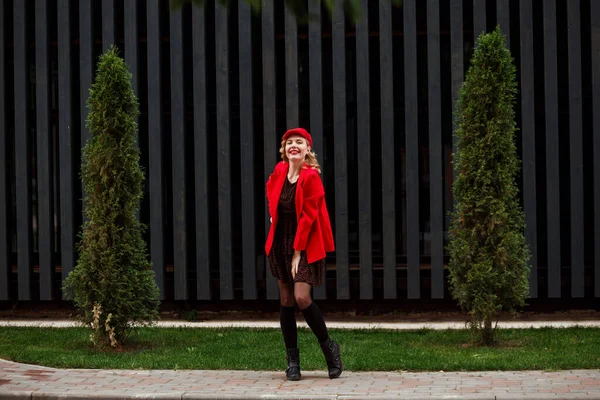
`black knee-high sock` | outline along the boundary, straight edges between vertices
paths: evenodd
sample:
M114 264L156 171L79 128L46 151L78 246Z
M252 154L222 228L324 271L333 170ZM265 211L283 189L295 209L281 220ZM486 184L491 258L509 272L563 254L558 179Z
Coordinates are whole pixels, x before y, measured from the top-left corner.
M323 317L320 309L313 301L310 306L303 310L302 311L304 317L307 323L317 338L320 343L327 341L328 337L328 331Z
M292 348L297 348L297 328L295 314L295 307L290 307L280 306L280 324L284 339L285 345L287 349Z

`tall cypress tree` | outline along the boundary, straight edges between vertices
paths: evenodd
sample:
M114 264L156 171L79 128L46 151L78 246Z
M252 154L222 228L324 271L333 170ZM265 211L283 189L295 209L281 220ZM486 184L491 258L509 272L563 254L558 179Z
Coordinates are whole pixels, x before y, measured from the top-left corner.
M528 294L529 252L524 236L524 217L518 199L518 188L515 180L520 168L515 145L515 123L514 106L517 89L515 79L515 68L510 52L506 47L505 38L498 27L494 32L481 35L478 40L465 81L462 86L456 112L457 117L455 133L458 139L454 163L456 178L453 188L456 204L451 223L449 250L450 256L449 270L452 295L469 314L469 323L479 341L490 345L494 340L494 323L500 310L512 311L523 305Z
M146 245L142 235L144 227L135 216L142 196L144 174L139 164L140 154L136 141L138 101L131 87L131 75L126 64L118 55L118 51L114 46L99 59L97 73L87 103L90 111L86 121L93 137L85 146L82 158L82 177L86 195L84 202L85 220L81 237L78 264L65 280L64 290L72 296L82 322L93 329L91 339L98 344L121 345L134 325L150 323L158 318L159 293L147 254Z

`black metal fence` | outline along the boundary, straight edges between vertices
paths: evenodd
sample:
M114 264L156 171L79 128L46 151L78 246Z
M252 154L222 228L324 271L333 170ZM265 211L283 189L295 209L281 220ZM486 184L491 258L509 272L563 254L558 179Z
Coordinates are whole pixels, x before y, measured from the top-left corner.
M327 258L326 285L315 289L317 299L449 299L445 274L448 214L452 207L452 112L478 33L502 26L519 71L518 142L523 164L520 184L527 225L525 235L532 251L531 298L591 298L600 296L600 190L600 4L594 0L406 0L397 8L388 0L363 0L360 21L355 25L345 19L341 0L330 17L319 1L307 0L313 19L309 25L299 25L282 1L264 0L261 13L255 16L244 1L232 2L229 10L209 1L206 7L171 11L166 0L4 0L0 2L0 205L0 300L60 300L60 283L76 264L78 235L82 220L81 199L84 195L79 178L81 148L91 134L85 127L86 100L98 56L115 42L132 71L132 86L140 98L139 139L147 180L140 217L146 224L150 256L163 299L184 300L276 299L278 292L262 251L269 218L265 213L264 183L278 159L279 139L286 128L300 125L310 129L321 164L338 249Z

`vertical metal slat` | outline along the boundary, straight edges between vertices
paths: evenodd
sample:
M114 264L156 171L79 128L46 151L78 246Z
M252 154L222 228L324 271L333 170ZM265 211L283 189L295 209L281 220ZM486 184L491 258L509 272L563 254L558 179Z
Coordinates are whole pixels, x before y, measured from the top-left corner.
M228 15L227 8L220 4L215 4L215 24L216 28L215 37L216 64L217 122L217 139L218 155L217 165L218 169L219 227L220 275L220 289L221 299L233 299L233 273L232 269L233 261L232 252L231 189L231 168L230 164L231 154L230 145L229 74L228 55L229 51L228 44Z
M173 246L174 268L174 300L184 300L188 298L187 281L187 250L186 207L185 162L185 116L183 66L183 32L182 9L170 11L170 24L171 100L172 179L173 191L172 195L173 213Z
M335 148L334 152L335 178L335 201L336 267L337 299L349 299L349 255L348 222L347 143L346 98L345 39L345 20L344 7L342 1L337 1L334 6L332 28L333 105L334 135Z
M50 125L50 94L49 45L48 10L46 0L36 0L35 8L36 62L36 100L37 166L39 254L40 300L52 300L54 267L54 230L53 177L52 151L53 147L52 132Z
M560 237L560 183L559 160L559 138L557 64L556 0L544 0L543 6L544 32L545 95L546 143L546 173L547 195L548 275L548 298L561 298L561 260Z
M582 95L581 37L580 26L580 0L570 0L568 4L567 17L568 23L569 97L569 121L570 153L571 235L571 296L575 298L584 297L584 209L583 158Z
M510 43L511 39L510 38L510 0L496 0L497 4L497 23L500 27L503 33L506 37L507 46L509 49L511 48Z
M211 300L210 279L210 247L208 187L207 115L206 84L206 61L205 16L204 7L193 7L192 13L193 23L193 67L194 123L195 183L196 240L196 260L197 294L198 300Z
M9 288L11 269L9 258L9 236L7 206L9 195L8 196L9 183L7 179L6 163L2 162L0 165L0 301L4 301L9 300ZM5 3L0 2L0 34L0 157L6 160L8 155L7 148L7 122L5 109L6 105L5 92L6 88L5 51L4 35Z
M591 1L591 17L592 75L593 117L593 125L594 183L594 247L595 251L594 256L594 297L600 297L600 3L596 1Z
M313 146L318 154L323 155L324 151L323 128L323 103L322 64L322 47L321 24L321 0L309 0L309 12L313 19L308 28L309 52L310 110L310 130L313 141ZM313 293L316 299L326 299L326 278L327 272L325 267L322 285L314 288ZM321 157L322 176L324 176L325 166ZM327 191L327 183L324 179L325 190Z
M296 17L287 5L285 7L285 56L286 78L286 118L287 128L297 127L299 124L299 111L298 88L298 59L297 30Z
M277 150L276 113L275 50L274 21L274 6L272 1L268 0L263 0L262 9L262 55L263 77L263 128L264 136L263 140L264 152L264 179L266 183L276 163ZM279 291L277 281L267 269L266 276L266 283L267 299L279 299ZM265 235L269 233L270 226L268 206L265 199Z
M476 42L478 37L481 33L485 33L487 28L486 25L486 0L473 0L473 15L474 41Z
M159 0L147 0L147 62L148 76L152 78L148 80L148 132L149 154L149 177L148 181L150 197L150 245L151 259L157 285L160 291L160 299L165 299L164 274L164 235L162 179L162 119L161 98L162 94L161 85L161 72L160 61L161 57L160 40L160 33Z
M384 276L384 299L393 299L397 298L396 267L396 227L395 194L395 154L394 110L393 79L394 81L391 9L389 0L379 0L380 50L380 78L381 100L381 153L382 171L388 171L382 175L382 233Z
M361 0L361 15L356 27L356 48L357 94L356 98L357 104L357 131L358 164L361 168L358 168L359 204L359 245L360 267L360 299L373 299L372 249L372 233L371 170L370 109L369 54L368 7L368 0Z
M17 228L18 300L31 300L32 251L31 172L31 158L29 132L28 105L29 92L27 75L29 70L27 55L28 45L27 39L26 2L16 1L14 5L14 92L15 116L15 160L16 182L16 199L17 213L16 218Z
M58 0L57 7L58 42L58 84L59 102L58 106L59 112L59 160L61 232L61 265L63 282L75 265L75 237L74 214L74 201L73 194L74 190L73 155L73 132L72 97L71 70L72 61L71 54L70 19L70 0Z
M244 67L239 69L240 113L240 144L242 149L254 149L253 93L252 86L253 82L252 59L252 47L251 10L249 4L240 1L238 8L239 38L239 65ZM256 272L256 248L255 229L254 170L254 152L241 150L242 213L242 231L252 233L243 236L242 242L243 274L243 293L244 299L257 299Z
M103 52L105 52L109 49L112 44L116 45L115 28L115 5L114 0L102 0L102 26Z
M406 170L407 244L407 261L408 265L407 280L407 294L409 299L418 299L420 295L420 249L419 240L420 236L419 221L419 166L418 123L418 112L417 61L416 10L416 0L404 0L404 49L405 105Z
M428 60L429 134L430 190L431 252L431 298L444 298L443 258L444 247L443 238L443 195L442 132L441 123L442 119L441 100L440 38L440 25L439 2L434 0L428 0L427 7L427 24L428 34L427 38Z
M532 0L521 0L520 5L520 42L521 104L522 124L521 128L522 136L523 190L523 203L525 218L525 238L530 250L531 257L530 262L531 268L529 278L529 297L537 298L538 293L537 236L537 193L536 189L535 120L534 73L533 25Z

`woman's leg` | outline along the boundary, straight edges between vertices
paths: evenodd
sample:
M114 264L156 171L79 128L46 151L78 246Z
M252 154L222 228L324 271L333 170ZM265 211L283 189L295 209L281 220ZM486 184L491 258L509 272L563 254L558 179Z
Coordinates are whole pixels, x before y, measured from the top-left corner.
M343 370L340 354L340 349L339 345L329 338L328 331L322 314L320 309L312 300L310 294L311 286L303 282L296 282L294 288L294 294L296 302L301 310L307 323L317 338L324 354L328 367L329 377L333 379L339 377Z
M280 294L280 324L284 339L285 344L287 349L292 348L297 348L297 328L295 316L295 305L293 284L291 284L278 281Z
M292 284L285 283L278 281L280 292L280 324L286 348L287 360L288 366L286 370L286 376L288 380L301 380L299 352L297 344L297 328L295 316L295 302Z
M311 295L311 287L309 284L302 282L296 282L294 286L294 294L296 303L302 312L307 323L321 344L328 339L328 331L320 309L312 300Z

